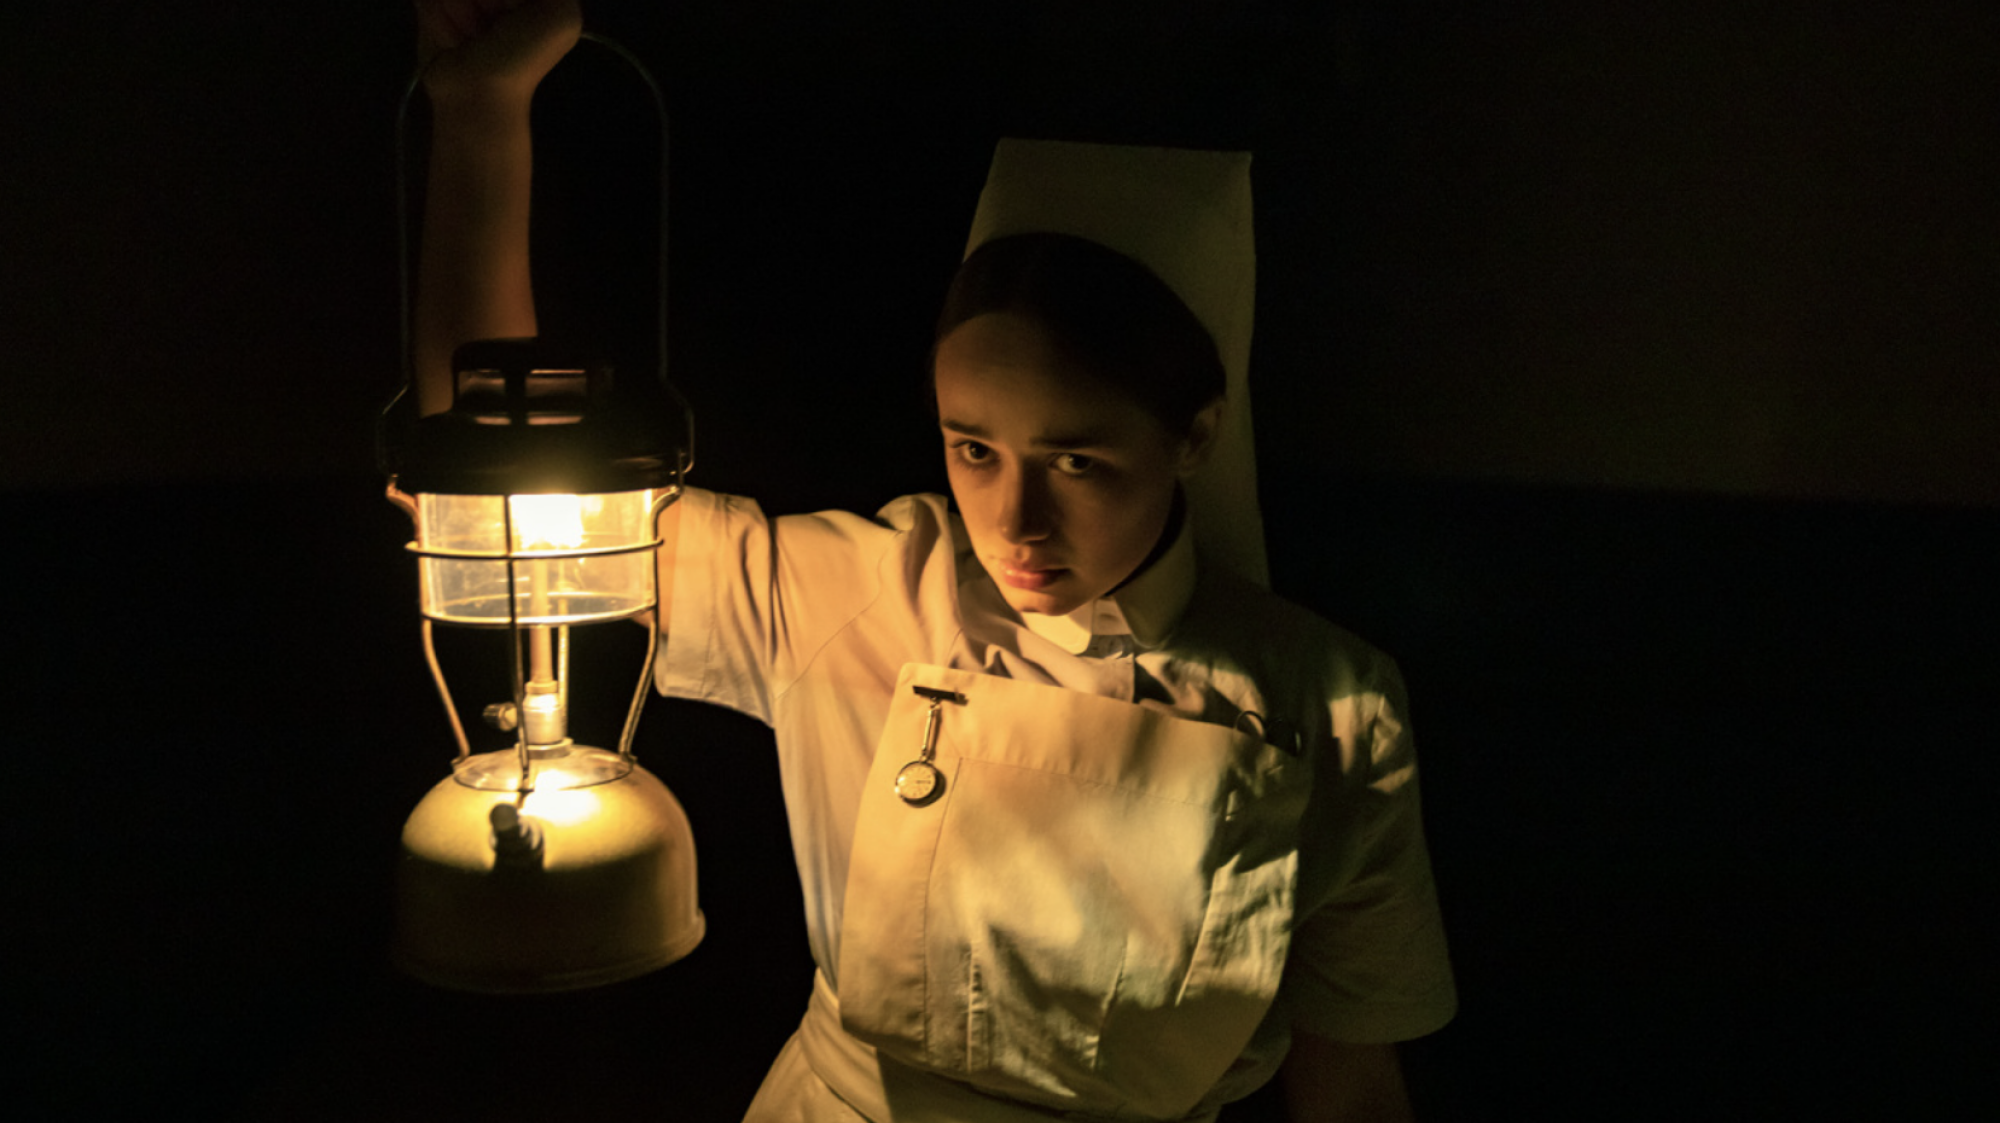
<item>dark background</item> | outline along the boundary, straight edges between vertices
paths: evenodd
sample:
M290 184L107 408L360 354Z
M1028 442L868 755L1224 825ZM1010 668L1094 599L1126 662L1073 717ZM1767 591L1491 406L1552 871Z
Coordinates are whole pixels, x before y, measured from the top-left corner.
M1276 587L1399 656L1412 683L1432 844L1463 994L1459 1020L1405 1052L1420 1105L1433 1120L1991 1116L1995 981L1986 808L1995 785L2000 549L1994 16L1976 4L1542 5L1533 14L1380 4L962 4L618 3L586 10L658 73L674 111L670 364L703 430L698 483L759 496L770 509L862 508L941 481L915 392L933 313L999 134L1255 148L1262 283L1253 385ZM600 992L516 1002L441 994L398 979L384 961L397 828L451 751L419 658L407 529L371 470L372 414L398 381L393 122L411 35L402 5L165 4L16 3L0 19L0 336L10 368L0 420L0 502L16 620L7 649L14 907L7 912L7 1055L27 1118L121 1118L184 1109L241 1119L734 1118L802 1009L808 970L768 734L737 716L654 701L638 752L681 795L699 840L709 941L675 969ZM550 332L604 340L647 365L652 152L636 89L579 62L554 80L543 108L537 273Z

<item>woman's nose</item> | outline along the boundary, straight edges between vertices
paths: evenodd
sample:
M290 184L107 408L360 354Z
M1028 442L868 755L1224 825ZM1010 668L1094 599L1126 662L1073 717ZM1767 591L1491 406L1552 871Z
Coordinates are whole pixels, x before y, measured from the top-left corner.
M1052 531L1054 522L1049 495L1030 472L1017 472L1005 483L999 529L1002 536L1012 544L1026 544L1047 538Z

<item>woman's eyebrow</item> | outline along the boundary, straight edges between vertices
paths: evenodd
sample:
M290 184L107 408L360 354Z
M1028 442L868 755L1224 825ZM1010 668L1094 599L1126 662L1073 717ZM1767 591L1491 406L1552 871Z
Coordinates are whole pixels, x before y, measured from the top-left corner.
M1112 442L1112 438L1107 431L1099 429L1085 430L1038 435L1032 442L1034 447L1055 450L1070 450L1082 448L1101 447ZM992 433L976 423L958 421L950 418L940 418L939 428L980 440L993 440Z
M948 418L941 417L939 422L940 428L949 430L969 436L982 439L990 439L991 434L980 426L971 423L958 421Z
M1069 450L1081 448L1100 447L1110 442L1107 434L1098 430L1084 430L1079 432L1050 434L1038 436L1033 443L1038 447L1059 450Z

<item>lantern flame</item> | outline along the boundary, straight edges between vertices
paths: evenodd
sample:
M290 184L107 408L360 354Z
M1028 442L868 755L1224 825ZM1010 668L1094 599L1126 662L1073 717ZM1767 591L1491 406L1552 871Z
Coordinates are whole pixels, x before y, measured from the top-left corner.
M521 549L571 549L585 545L584 512L584 497L572 494L534 494L509 496L513 528Z

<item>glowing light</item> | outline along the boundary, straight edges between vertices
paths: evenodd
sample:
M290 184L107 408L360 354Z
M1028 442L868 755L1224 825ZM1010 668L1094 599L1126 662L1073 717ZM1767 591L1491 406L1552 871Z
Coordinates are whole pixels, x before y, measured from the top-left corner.
M523 805L523 812L551 825L565 827L575 826L596 816L601 811L601 802L595 792L589 789L549 790L539 788L526 796Z
M573 549L585 545L586 497L573 494L523 494L509 497L515 533L521 549ZM598 508L602 505L601 497L589 496Z

